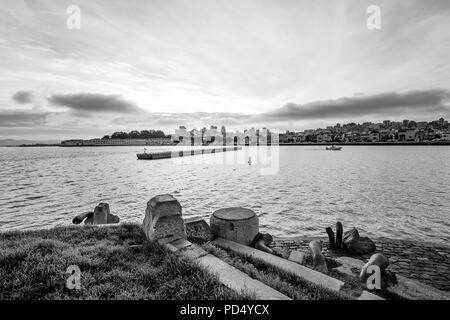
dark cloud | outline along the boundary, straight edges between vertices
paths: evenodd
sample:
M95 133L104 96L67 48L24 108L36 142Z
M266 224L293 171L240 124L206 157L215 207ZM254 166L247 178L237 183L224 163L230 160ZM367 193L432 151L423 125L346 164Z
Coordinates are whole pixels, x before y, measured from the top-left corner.
M49 113L32 111L33 110L25 111L8 110L0 111L0 127L29 127L41 125L45 124L47 116L49 115Z
M33 93L28 91L17 91L12 97L13 100L18 103L22 104L26 104L32 102L33 98Z
M402 93L385 93L374 95L366 95L340 98L335 100L328 100L313 102L301 105L292 103L289 103L279 109L253 117L253 120L270 120L274 121L285 120L319 119L326 118L351 118L383 114L391 116L408 115L432 112L450 111L450 91L443 89L434 89L436 90L413 91Z
M119 95L110 95L96 94L82 93L80 94L55 94L48 98L48 101L55 106L67 107L76 113L76 115L82 116L91 113L138 113L142 111L135 103L125 100Z

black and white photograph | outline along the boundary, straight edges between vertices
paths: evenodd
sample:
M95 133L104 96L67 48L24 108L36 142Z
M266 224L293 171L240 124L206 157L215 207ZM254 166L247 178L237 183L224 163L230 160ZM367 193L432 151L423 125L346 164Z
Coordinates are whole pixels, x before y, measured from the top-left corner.
M450 300L450 0L437 0L0 0L0 304L69 300L75 302L138 301L150 309L163 307L151 301L161 301L172 318L267 318L299 303L333 301L333 306L367 304L369 299L380 305L429 300Z

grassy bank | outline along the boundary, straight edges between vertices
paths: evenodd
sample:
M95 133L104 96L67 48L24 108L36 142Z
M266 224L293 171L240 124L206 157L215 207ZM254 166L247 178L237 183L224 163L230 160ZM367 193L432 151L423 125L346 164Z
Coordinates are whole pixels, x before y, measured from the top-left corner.
M113 227L61 227L48 230L0 233L0 299L190 299L240 299L249 297L234 292L220 284L216 278L197 266L168 252L156 243L146 242L144 233L138 225L130 224L124 224ZM65 286L69 275L65 272L70 265L78 265L81 271L81 290L70 290ZM130 247L130 245L144 243L142 247Z

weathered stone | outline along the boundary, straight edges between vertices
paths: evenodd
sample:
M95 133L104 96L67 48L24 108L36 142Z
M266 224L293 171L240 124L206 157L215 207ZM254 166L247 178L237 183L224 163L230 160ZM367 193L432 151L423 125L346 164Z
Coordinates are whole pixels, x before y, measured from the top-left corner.
M292 251L291 250L290 256L289 254L288 260L298 263L302 265L304 262L306 254L305 253L300 251L294 251L296 250Z
M327 274L328 270L325 258L323 254L322 253L322 242L318 240L314 240L309 243L309 247L311 251L313 264L314 269L320 272Z
M259 250L273 254L273 249L269 248L268 245L272 244L273 238L270 234L267 233L267 234L258 233L256 237L255 237L253 241L254 245L255 248Z
M374 265L378 266L381 270L383 270L387 268L389 264L389 260L383 255L379 253L376 253L370 257L369 261L364 265L362 269L359 277L361 282L365 283L367 279L370 275L367 271L368 267Z
M168 243L178 239L187 239L185 226L182 217L182 208L178 201L172 196L168 194L160 195L154 197L148 201L144 219L143 226L147 239L152 240L157 240L162 243Z
M253 241L259 231L259 223L258 218L252 210L239 207L234 207L230 208L226 208L215 211L211 216L210 223L213 238L222 238L237 242L246 245L250 245Z
M207 222L203 219L199 217L192 217L187 219L184 219L186 230L187 237L190 241L202 243L212 240L212 235L211 230Z
M110 209L109 204L105 203L99 203L99 205L95 207L94 212L90 215L88 215L84 222L87 225L91 224L94 225L111 224L120 222L120 218L117 216L110 213Z
M344 233L343 245L344 247L350 255L362 255L370 253L375 251L376 247L375 243L367 237L360 237L360 236L356 228L354 228Z
M107 219L107 223L110 224L118 223L120 222L120 218L116 215L110 214L108 214Z
M109 205L106 203L99 203L99 205L95 207L93 217L93 224L106 224L107 222L107 218L110 213Z

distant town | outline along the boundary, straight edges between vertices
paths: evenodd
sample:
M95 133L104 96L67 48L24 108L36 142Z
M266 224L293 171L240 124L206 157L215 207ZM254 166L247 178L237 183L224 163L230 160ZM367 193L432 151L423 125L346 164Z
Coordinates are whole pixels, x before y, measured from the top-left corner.
M443 118L429 122L425 121L418 122L412 120L394 121L386 120L381 123L374 123L370 122L338 124L324 128L312 129L301 131L289 131L275 134L266 128L258 129L253 128L235 132L227 131L224 125L220 129L213 125L209 128L193 129L189 130L184 126L180 126L174 130L173 134L166 135L162 130L148 130L124 132L118 132L98 138L86 140L80 139L63 140L59 146L130 146L147 145L158 146L184 144L189 145L207 145L211 144L242 145L255 145L277 143L284 145L289 144L407 144L450 144L450 129L449 122Z
M329 126L323 130L322 128L298 132L286 131L286 133L280 135L280 143L306 143L310 142L315 143L368 143L391 142L427 142L450 141L450 129L448 121L443 118L439 118L441 119L429 122L424 121L420 122L405 120L399 122L387 120L380 123L365 122L361 124L354 123L340 124L339 123L334 126Z

